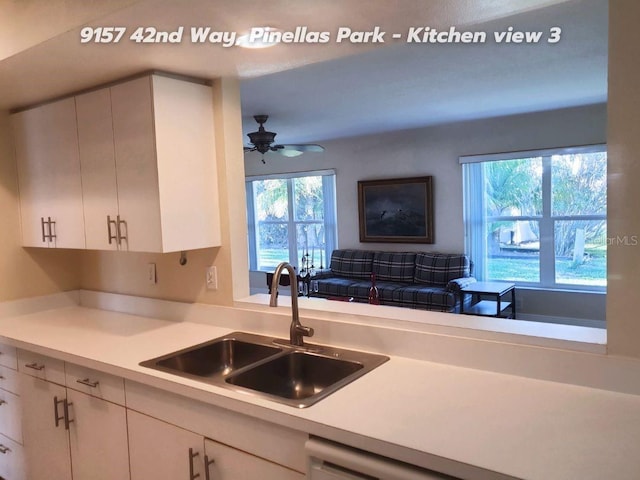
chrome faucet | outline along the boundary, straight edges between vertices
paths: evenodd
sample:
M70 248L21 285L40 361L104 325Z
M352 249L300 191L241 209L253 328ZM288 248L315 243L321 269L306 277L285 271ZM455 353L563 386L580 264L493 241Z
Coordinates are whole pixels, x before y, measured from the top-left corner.
M313 328L307 327L302 325L299 320L297 277L295 270L288 262L282 262L276 268L273 275L271 287L270 307L277 307L277 303L278 287L283 270L287 270L290 279L291 293L292 321L290 327L290 344L296 346L304 346L303 336L311 337L314 333Z

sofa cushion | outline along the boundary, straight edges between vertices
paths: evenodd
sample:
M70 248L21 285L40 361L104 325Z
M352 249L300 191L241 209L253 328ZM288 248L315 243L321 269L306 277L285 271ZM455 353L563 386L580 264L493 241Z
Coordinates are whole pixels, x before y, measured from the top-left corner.
M343 277L347 277L353 279L365 279L369 280L372 270L372 264L374 256L374 251L352 250L342 249L344 250L334 250L331 257L330 268L333 274Z
M348 288L355 283L357 282L351 279L334 277L334 278L319 280L318 283L318 294L322 296L335 297L348 297L352 296Z
M427 307L431 310L449 311L455 307L457 302L456 295L441 288L417 285L413 285L398 289L393 290L393 299L394 303L405 305L411 305L415 308Z
M379 296L380 304L389 304L393 302L393 292L398 289L406 286L406 284L393 282L382 281L377 283L377 285ZM353 283L347 287L348 296L361 300L368 300L369 291L371 286L370 282L361 281Z
M416 258L414 281L415 283L440 286L445 287L449 281L458 278L470 276L470 262L467 256L462 254L419 253L417 253Z
M413 283L416 257L416 252L376 252L373 261L372 269L376 276L376 280L396 282L402 282Z

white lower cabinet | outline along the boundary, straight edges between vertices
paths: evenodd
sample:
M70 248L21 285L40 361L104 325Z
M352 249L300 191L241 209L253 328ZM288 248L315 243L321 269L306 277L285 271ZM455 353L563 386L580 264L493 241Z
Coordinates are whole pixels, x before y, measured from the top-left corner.
M160 480L188 479L194 478L196 474L200 474L199 478L204 479L202 460L204 442L202 436L196 434L161 421L133 411L128 411L129 444L130 452L131 480L145 480L149 479ZM198 456L192 459L191 453Z
M23 452L23 438L21 422L21 411L22 405L18 380L17 361L17 353L15 348L4 344L0 344L0 478L8 480L25 480Z
M23 446L5 436L0 434L0 478L8 480L27 480L24 471Z
M29 480L71 480L71 464L69 438L62 415L64 408L60 402L66 400L66 391L65 387L21 373L20 379L23 420L22 424L25 450L26 476ZM55 409L59 413L56 427Z
M302 480L304 475L295 471L234 448L218 443L203 436L133 411L129 411L128 416L130 451L131 480L145 480L149 479L160 480L188 479L217 480Z
M126 414L126 408L99 397L104 394L100 382L91 377L79 379L94 387L78 384L78 388L92 388L97 396L77 391L74 383L69 383L71 388L39 378L33 373L47 372L51 373L56 361L44 357L30 363L26 360L30 355L27 351L20 363L20 384L26 477L30 480L125 480L129 478L129 465ZM52 376L64 381L66 376ZM38 369L29 367L35 365Z
M126 412L124 407L75 391L67 389L67 395L72 422L69 428L71 459L74 480L106 480L129 479L128 450L126 419Z
M204 462L209 476L205 476L205 480L252 480L256 479L267 480L304 480L305 475L225 445L205 438L204 457Z

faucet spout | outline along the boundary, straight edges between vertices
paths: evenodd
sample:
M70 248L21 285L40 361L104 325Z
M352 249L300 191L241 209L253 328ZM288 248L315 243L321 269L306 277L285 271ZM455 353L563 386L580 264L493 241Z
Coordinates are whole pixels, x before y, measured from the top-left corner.
M270 306L277 307L277 297L280 278L284 270L287 270L290 279L291 295L292 319L290 327L290 343L295 346L304 346L303 338L306 336L311 337L314 333L314 329L302 325L299 320L298 294L297 283L297 276L293 267L287 262L282 262L276 268L273 275L271 287Z

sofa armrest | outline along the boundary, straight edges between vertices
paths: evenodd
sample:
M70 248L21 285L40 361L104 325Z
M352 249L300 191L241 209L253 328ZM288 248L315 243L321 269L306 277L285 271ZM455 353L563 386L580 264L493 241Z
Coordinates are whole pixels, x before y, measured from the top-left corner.
M466 287L478 281L473 277L460 277L462 278L453 279L448 282L446 289L451 292L458 293L461 289Z

